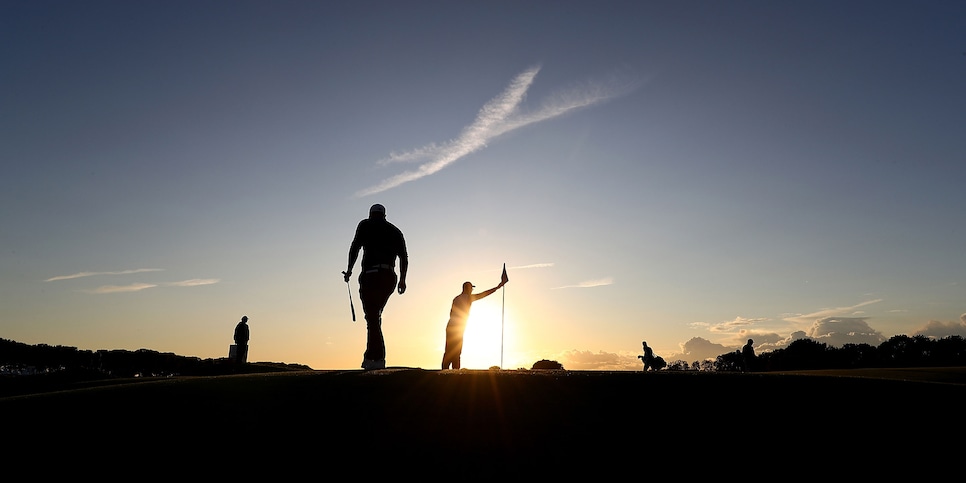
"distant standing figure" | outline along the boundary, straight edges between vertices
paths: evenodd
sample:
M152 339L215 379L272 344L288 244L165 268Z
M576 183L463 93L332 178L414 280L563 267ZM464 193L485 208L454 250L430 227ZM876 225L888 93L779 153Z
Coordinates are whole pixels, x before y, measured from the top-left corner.
M652 349L647 345L646 341L642 341L643 350L644 354L637 357L643 362L644 366L643 371L647 371L654 366L654 358Z
M386 365L386 352L381 315L394 289L401 295L405 293L408 268L408 255L404 236L396 226L386 220L386 208L380 204L373 204L369 211L369 217L359 222L349 249L347 271L343 272L345 282L349 282L352 271L361 249L363 253L361 265L362 271L358 278L360 299L362 303L367 325L367 345L362 366L364 370L383 369ZM395 271L395 263L398 256L399 262L399 276Z
M234 340L236 347L235 362L241 364L247 362L248 344L250 337L250 332L248 324L248 316L243 316L240 321L236 326L234 332Z
M748 339L746 344L743 347L741 352L744 371L749 372L753 370L755 366L755 361L756 357L755 352L753 346L753 339Z
M461 369L461 354L463 346L463 338L472 303L477 300L487 297L506 284L508 280L505 271L503 277L497 286L473 295L472 290L475 286L469 281L464 282L461 293L453 299L449 320L446 327L446 339L441 369Z

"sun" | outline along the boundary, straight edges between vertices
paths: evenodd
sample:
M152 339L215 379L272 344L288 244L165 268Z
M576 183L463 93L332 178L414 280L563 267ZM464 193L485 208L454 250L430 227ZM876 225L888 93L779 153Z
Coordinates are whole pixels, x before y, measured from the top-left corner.
M473 302L464 335L463 351L461 358L461 367L469 369L487 369L493 366L501 366L501 350L505 347L510 335L504 330L508 325L502 312L502 307L498 300L491 301L490 300Z

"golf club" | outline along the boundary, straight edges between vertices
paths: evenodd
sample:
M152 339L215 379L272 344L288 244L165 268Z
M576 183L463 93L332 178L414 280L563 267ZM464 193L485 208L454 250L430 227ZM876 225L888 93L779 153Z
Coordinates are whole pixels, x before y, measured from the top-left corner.
M350 281L346 280L348 295L349 293L350 307L352 315L352 321L354 322L356 321L356 317L352 300L351 293L351 289L349 286L349 282ZM343 271L343 276L347 273Z

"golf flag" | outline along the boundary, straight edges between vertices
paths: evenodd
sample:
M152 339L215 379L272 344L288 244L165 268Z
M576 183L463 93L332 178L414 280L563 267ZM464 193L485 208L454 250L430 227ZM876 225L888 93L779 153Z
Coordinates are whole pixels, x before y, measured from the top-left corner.
M505 264L504 262L503 266L503 270L501 278L501 282L505 284L506 283L508 282L508 277Z

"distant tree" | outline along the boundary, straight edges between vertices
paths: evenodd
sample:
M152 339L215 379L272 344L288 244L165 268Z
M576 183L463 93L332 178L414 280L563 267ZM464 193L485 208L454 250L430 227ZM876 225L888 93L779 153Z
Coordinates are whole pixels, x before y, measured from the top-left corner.
M689 366L687 362L679 359L674 361L667 366L667 370L672 371L685 371L689 370Z
M801 370L834 368L827 344L816 341L812 339L805 338L795 340L785 348L761 354L763 366L770 370Z
M897 335L880 344L878 348L883 366L888 367L909 367L921 365L920 359L916 346L919 345L914 338L906 335Z
M938 366L959 366L966 365L966 339L957 335L935 340L933 354L933 362Z
M876 347L866 343L858 344L849 343L838 349L832 350L834 360L831 365L836 368L864 368L877 367L879 364L879 355Z
M541 360L534 363L531 370L564 370L563 365L556 361L546 360Z
M930 366L934 365L934 358L935 340L929 338L923 335L917 335L912 337L912 349L913 363L917 366Z
M948 357L949 351L957 342L955 338L941 345L940 341L931 339L923 335L918 335L911 337L904 335L897 335L882 343L878 348L881 364L886 367L911 367L945 365L949 363Z
M733 351L718 356L714 363L714 367L715 371L724 372L738 372L742 371L743 365L743 360L740 351Z

